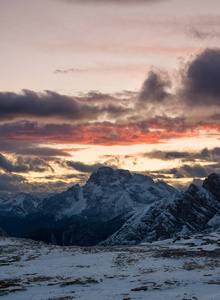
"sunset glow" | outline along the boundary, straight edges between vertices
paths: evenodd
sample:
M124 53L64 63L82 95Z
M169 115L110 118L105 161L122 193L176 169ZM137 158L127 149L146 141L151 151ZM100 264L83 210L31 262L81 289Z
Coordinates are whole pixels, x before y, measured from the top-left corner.
M1 48L0 63L0 192L11 193L22 191L36 193L59 192L76 183L84 184L90 175L101 166L120 168L149 175L156 181L163 180L183 190L194 179L198 183L212 172L220 173L220 17L220 2L216 0L202 1L174 0L140 1L89 0L85 1L69 0L1 0L0 21Z

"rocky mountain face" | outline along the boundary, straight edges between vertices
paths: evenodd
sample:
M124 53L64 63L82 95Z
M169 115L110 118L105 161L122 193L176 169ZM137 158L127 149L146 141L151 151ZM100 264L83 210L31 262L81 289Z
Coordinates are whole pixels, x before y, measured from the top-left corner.
M137 213L133 216L115 233L105 241L100 244L102 245L131 244L138 244L144 242L167 239L176 236L202 232L209 232L220 229L220 175L216 174L211 174L204 182L202 187L191 184L186 192L165 197L148 207L143 211Z
M41 200L34 196L30 194L25 193L21 193L11 198L7 197L4 197L0 203L0 211L7 212L11 214L16 214L21 216L22 217L23 217L28 214L29 214L35 210L39 204L40 204Z
M202 232L209 232L220 229L220 175L212 174L205 180L202 187L191 184L186 192L178 192L172 187L163 182L155 182L148 176L133 174L125 170L116 170L106 167L102 167L96 172L92 174L84 186L75 185L63 192L41 200L29 194L20 194L15 197L9 198L5 197L0 200L0 227L11 236L25 236L34 239L60 245L77 245L86 246L100 244L100 245L133 244L165 239L181 235Z
M95 246L100 242L106 239L115 232L120 229L120 228L129 217L124 215L120 215L115 218L105 222L74 222L70 225L63 228L50 228L50 227L38 229L25 235L25 237L31 239L40 241L39 240L56 245L66 246L70 245L87 246Z
M0 228L6 231L8 235L15 236L22 236L23 232L27 231L29 227L27 223L22 221L27 217L34 213L37 208L41 202L41 200L34 196L29 194L21 193L12 197L8 197L4 196L0 198Z
M39 227L44 236L53 229L53 233L58 230L62 229L63 234L67 233L75 234L73 228L78 228L78 223L84 223L79 229L75 229L75 232L81 230L86 230L88 236L92 234L95 237L98 233L99 222L104 223L113 220L118 220L116 222L112 221L111 226L114 230L107 230L108 235L119 229L118 224L122 225L129 217L138 211L142 210L151 204L161 199L174 193L178 193L175 189L165 183L160 182L156 183L148 176L137 174L132 175L129 171L123 170L114 170L108 167L103 167L91 175L87 183L83 186L76 185L61 193L53 196L41 201L30 195L24 194L18 196L13 199L9 199L0 203L0 227L4 228L10 235L17 236L21 236L25 234L29 231L38 230L39 235ZM91 233L91 229L85 223L93 223L94 231ZM58 241L62 240L59 236ZM98 226L94 226L95 222Z
M49 217L53 216L57 221L66 218L73 218L73 216L80 216L83 220L98 221L107 221L116 217L121 214L128 213L137 210L177 191L165 183L162 184L156 183L148 176L136 174L132 175L129 171L123 170L114 170L108 167L103 167L91 175L87 183L82 187L75 185L64 192L56 195L42 202L38 208L38 212L44 212Z

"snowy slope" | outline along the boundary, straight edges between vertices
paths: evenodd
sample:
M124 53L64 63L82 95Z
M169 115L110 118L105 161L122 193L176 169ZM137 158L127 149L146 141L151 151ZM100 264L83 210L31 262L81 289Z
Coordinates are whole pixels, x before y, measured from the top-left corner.
M85 209L86 205L86 201L83 197L82 193L82 189L78 184L74 186L73 186L66 191L63 192L59 194L56 194L49 198L44 200L39 206L36 211L37 212L44 212L45 215L52 215L57 219L67 218L74 214L79 214Z
M38 208L39 211L42 211L46 214L54 216L56 220L62 219L63 217L68 218L74 215L79 215L95 221L107 221L116 217L121 214L128 213L137 211L150 204L160 199L173 193L178 193L175 189L169 186L165 183L159 184L155 183L150 177L137 174L132 175L129 171L123 170L114 170L108 167L103 167L91 175L87 183L82 188L78 185L73 186L65 192L56 195L45 200Z
M17 195L12 197L11 198L7 197L1 200L0 205L0 211L9 212L12 214L18 214L21 216L25 216L25 215L30 213L40 204L41 200L34 196L30 194L25 193L21 193Z
M178 193L175 189L170 190L171 187L167 186L163 188L158 187L150 177L138 174L132 174L128 171L124 170L114 170L108 167L104 167L99 169L96 173L93 173L83 189L83 195L86 199L87 204L85 210L81 213L86 216L90 216L99 217L103 220L108 220L113 218L120 214L127 213L133 211L137 211L150 204L172 193Z
M213 174L204 182L203 188L191 184L186 193L176 194L164 198L148 207L143 211L136 214L132 217L115 233L100 245L115 245L120 244L127 245L137 244L146 241L150 241L166 239L170 237L177 236L183 234L188 234L205 231L210 232L219 228L220 214L219 216L220 206L220 196L218 199L220 188L220 176Z
M220 232L207 235L187 236L174 240L174 239L156 243L128 247L122 246L101 248L97 247L82 248L78 247L58 247L28 240L5 238L0 238L0 262L1 266L0 281L0 295L3 300L23 300L27 299L38 300L69 300L73 299L88 300L136 300L140 299L161 300L187 299L196 300L220 300L220 261L219 257L220 245Z
M30 237L50 242L56 240L56 243L66 245L66 241L75 241L74 235L81 240L76 243L87 245L86 239L81 237L83 234L90 237L94 236L94 241L96 241L97 231L100 226L99 222L107 222L116 218L120 218L116 222L105 224L113 228L106 229L109 234L98 235L104 239L113 233L112 229L117 230L130 216L139 211L143 211L145 208L161 199L178 193L175 189L165 183L160 182L156 183L148 176L137 174L132 174L128 171L124 170L114 170L108 167L103 167L92 174L87 182L84 186L74 185L66 191L46 198L42 201L31 195L25 194L21 194L10 199L5 199L0 202L0 227L6 231L9 235L19 237L23 236L28 232L38 231L36 234L32 233ZM85 223L97 223L90 228L86 225L84 226ZM56 232L54 240L53 228ZM62 232L56 230L62 228ZM79 222L84 224L79 226ZM78 233L79 229L83 233ZM71 223L74 226L70 227Z

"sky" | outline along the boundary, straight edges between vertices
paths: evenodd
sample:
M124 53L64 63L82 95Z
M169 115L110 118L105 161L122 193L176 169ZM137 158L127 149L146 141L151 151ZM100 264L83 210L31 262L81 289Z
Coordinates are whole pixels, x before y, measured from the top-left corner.
M49 193L60 192L77 183L83 185L92 173L102 166L125 169L151 176L155 181L162 180L180 189L184 189L192 182L199 185L211 172L220 173L220 1L216 0L35 0L0 0L0 36L1 40L0 55L0 193Z

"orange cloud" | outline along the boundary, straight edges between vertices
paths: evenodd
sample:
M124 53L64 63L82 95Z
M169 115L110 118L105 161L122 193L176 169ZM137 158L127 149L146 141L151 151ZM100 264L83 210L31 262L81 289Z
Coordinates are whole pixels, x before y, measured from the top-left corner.
M45 124L42 126L34 122L28 122L5 124L0 126L0 142L6 141L21 142L49 142L66 144L99 145L109 146L116 145L152 144L161 143L171 139L177 139L189 137L198 137L205 134L207 135L218 134L220 133L220 125L205 123L187 124L184 119L178 118L159 117L136 123L118 124L107 122L100 122L75 125L65 124Z

